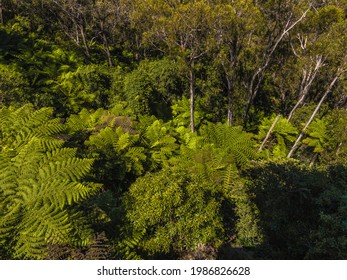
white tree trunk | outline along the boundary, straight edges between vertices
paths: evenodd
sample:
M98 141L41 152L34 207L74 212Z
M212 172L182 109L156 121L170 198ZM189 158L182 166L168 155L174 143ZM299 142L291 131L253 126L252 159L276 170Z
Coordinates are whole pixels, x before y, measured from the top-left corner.
M303 77L302 81L299 95L299 99L293 108L288 116L287 120L290 121L293 115L296 110L302 103L305 99L307 95L312 83L316 76L319 70L323 65L323 59L321 55L320 55L316 57L316 62L314 70L312 72L312 68L308 70L310 71L303 70Z
M189 72L189 82L190 86L189 90L190 100L190 124L191 132L194 133L195 131L195 126L194 111L194 107L195 89L195 80L194 71L191 65Z
M287 156L287 158L290 158L293 154L299 144L301 140L304 135L307 128L311 123L316 115L322 104L327 96L330 92L332 88L338 79L339 77L339 72L334 78L326 90L320 101L316 107L307 123L305 125L295 142Z
M257 94L258 90L263 78L265 69L267 68L277 47L284 37L284 36L288 34L291 29L292 29L305 18L308 12L311 8L312 7L312 3L310 3L309 6L303 13L295 22L291 23L291 18L289 18L281 34L274 43L268 52L264 59L264 62L262 66L256 71L252 77L250 82L248 92L249 90L249 94L244 115L244 122L246 122L249 111L254 99Z
M267 134L258 150L258 152L262 150L271 134L275 126L279 120L281 116L281 114L278 114L271 126Z

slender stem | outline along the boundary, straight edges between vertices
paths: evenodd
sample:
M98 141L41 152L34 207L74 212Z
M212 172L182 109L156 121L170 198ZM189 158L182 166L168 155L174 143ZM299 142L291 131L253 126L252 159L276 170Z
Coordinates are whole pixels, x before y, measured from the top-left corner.
M3 15L3 11L2 0L0 0L0 24L4 25L2 24L4 24Z
M291 18L290 20L289 18L284 29L281 34L277 39L269 50L264 60L264 61L263 65L259 68L258 69L252 77L249 87L249 94L244 114L244 123L246 123L250 108L257 93L264 76L264 72L265 70L268 66L272 58L273 54L284 37L284 36L300 22L305 18L308 12L311 8L312 7L312 3L310 3L309 6L303 13L295 22L290 25Z
M305 125L295 142L287 156L287 158L290 158L293 154L299 144L301 140L304 135L307 128L311 123L316 115L322 104L327 96L330 92L332 88L338 79L339 77L339 72L334 78L326 90L320 101L316 107L310 118Z
M271 134L274 128L279 120L281 116L281 114L278 114L271 126L267 134L258 150L258 152L262 150L267 141Z
M192 66L190 66L189 73L190 94L190 124L191 132L194 133L195 129L194 109L195 88L195 80L194 71Z
M319 70L323 65L323 63L322 56L318 56L317 59L315 67L313 73L310 69L309 74L304 74L306 73L305 69L304 71L301 89L299 94L300 98L299 99L289 114L287 120L290 121L293 115L296 110L302 103L305 99L307 95L312 83L316 76Z

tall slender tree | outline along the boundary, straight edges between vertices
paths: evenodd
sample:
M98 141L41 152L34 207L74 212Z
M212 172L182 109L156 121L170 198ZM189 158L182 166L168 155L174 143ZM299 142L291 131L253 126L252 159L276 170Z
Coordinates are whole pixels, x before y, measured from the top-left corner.
M189 83L190 113L190 128L193 133L195 130L194 110L195 105L196 85L196 69L201 58L209 52L209 41L212 36L212 29L211 16L212 8L209 2L204 0L196 1L148 1L133 1L132 20L137 24L147 23L143 32L143 39L146 44L155 48L167 54L175 57L180 64L183 71Z

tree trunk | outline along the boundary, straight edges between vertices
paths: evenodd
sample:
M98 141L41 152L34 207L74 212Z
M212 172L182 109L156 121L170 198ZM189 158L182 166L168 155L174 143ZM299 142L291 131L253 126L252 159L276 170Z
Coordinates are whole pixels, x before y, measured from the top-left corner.
M289 114L287 120L290 121L293 115L296 110L302 103L305 99L307 95L312 83L316 76L319 70L323 65L323 61L322 56L318 56L317 58L315 67L313 72L311 66L308 75L304 69L303 73L303 77L301 85L300 93L299 94L300 98L299 99Z
M195 131L195 126L194 111L194 107L195 89L195 78L194 71L192 66L190 66L189 69L189 82L190 88L189 86L190 102L190 124L191 132L194 133Z
M82 26L80 26L80 30L82 38L83 43L85 50L86 55L89 60L90 58L89 46L88 46L86 37L84 27Z
M250 108L256 96L264 76L264 72L268 66L276 49L286 34L305 18L308 12L312 8L312 3L310 3L309 6L297 20L291 24L291 19L289 18L280 36L276 39L272 45L268 50L266 55L264 55L264 61L262 65L255 73L252 77L249 86L248 90L249 94L244 114L244 125L246 124Z
M326 90L320 101L316 107L307 123L305 125L297 139L287 156L287 158L290 158L296 149L305 133L306 130L309 125L310 125L321 106L327 96L330 92L332 88L338 79L339 77L339 72L334 78Z
M226 74L227 83L228 89L228 105L227 120L228 126L230 126L232 125L233 117L233 107L232 98L234 94L234 79L228 76L228 74Z
M309 167L312 167L315 163L318 157L318 153L315 153L311 160L309 164Z
M336 157L340 157L339 156L343 143L343 141L341 141L338 146L336 152Z
M3 11L2 0L0 0L0 24L2 24L3 26L4 22L3 15Z
M259 153L262 150L271 134L275 126L279 120L281 116L281 114L278 114L271 126L269 130L260 147L258 150Z
M296 110L302 103L306 97L310 88L310 87L318 72L318 71L323 64L322 56L318 56L316 62L313 72L311 66L309 72L307 73L304 69L303 72L303 76L300 88L299 96L301 97L299 99L291 111L287 119L288 123L290 121L293 115ZM261 145L258 151L261 151L266 143L280 117L280 113L274 121L268 132Z
M74 41L76 42L77 46L80 46L79 35L79 30L77 25L76 24L75 22L75 34L76 38L75 36L76 39ZM68 33L67 31L66 33Z
M104 32L103 35L103 43L105 52L107 56L109 66L113 66L113 63L109 47L108 41L106 36Z

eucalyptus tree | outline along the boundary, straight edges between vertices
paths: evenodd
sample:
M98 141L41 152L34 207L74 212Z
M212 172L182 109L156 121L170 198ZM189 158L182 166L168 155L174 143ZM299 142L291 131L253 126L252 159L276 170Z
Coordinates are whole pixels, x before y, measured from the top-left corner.
M265 76L265 71L267 70L274 58L278 48L283 41L303 19L307 16L308 12L312 9L313 1L304 1L300 0L294 1L287 1L270 0L266 1L262 1L258 2L261 11L266 21L266 26L264 34L261 39L263 46L260 50L259 56L261 58L247 85L248 95L244 113L244 120L246 124L250 109L262 83ZM259 41L258 44L262 44Z
M127 33L129 30L129 26L127 16L125 11L121 5L120 1L116 0L95 0L91 5L90 13L91 15L91 25L93 29L93 35L100 46L106 55L109 66L114 66L114 59L112 53L113 50L117 48L124 48L125 42L131 42L133 34Z
M315 11L310 13L306 20L302 22L301 27L295 41L290 43L295 56L297 56L302 66L302 77L298 93L298 100L290 112L287 118L290 121L296 109L302 105L305 100L314 80L317 79L317 74L322 70L321 68L325 66L325 68L332 67L334 62L332 60L336 60L336 55L335 51L340 54L340 50L335 50L337 46L333 46L331 42L329 42L332 38L330 34L334 24L343 21L343 11L335 6L325 6Z
M329 82L324 92L314 110L302 130L287 156L289 158L291 157L305 134L308 127L312 122L316 115L318 111L327 97L330 93L337 82L346 78L347 68L347 47L347 37L345 33L347 21L345 19L344 21L334 24L331 29L326 40L329 42L328 47L332 54L332 65L329 77Z
M150 0L144 1L130 1L124 0L124 4L130 4L132 8L130 17L134 24L139 26L143 33L143 42L167 55L171 55L176 58L189 82L190 114L190 128L193 133L195 130L194 112L196 80L195 73L200 59L208 53L210 45L209 41L212 37L212 21L211 13L213 13L213 5L208 1L203 0L197 1L154 1Z
M262 24L262 16L254 1L241 1L223 1L215 6L214 17L215 15L215 39L214 43L217 49L216 59L218 64L222 66L227 84L227 97L228 101L227 112L227 121L230 126L233 120L234 114L233 103L235 99L235 92L237 84L241 57L247 48L254 48L255 35L260 31Z
M301 140L306 132L306 130L308 127L312 122L318 111L329 94L337 81L346 74L347 70L346 65L347 67L347 57L344 58L345 62L338 69L332 78L323 95L320 99L319 103L318 103L309 119L302 130L288 154L286 158L290 158L293 154Z
M78 46L83 47L85 55L89 59L91 58L90 47L92 43L94 38L90 32L93 28L91 28L91 11L93 8L93 1L88 0L83 2L76 0L52 0L50 4L47 7L50 11L54 21L56 21L58 25L60 30L73 42Z
M336 64L343 57L344 47L339 40L333 39L332 34L335 36L343 37L342 32L339 36L334 29L336 29L336 24L340 24L343 20L343 11L335 6L327 5L309 12L304 20L297 25L297 35L290 35L288 43L292 52L292 57L288 62L294 65L290 71L297 68L297 74L293 80L293 73L287 76L291 81L296 97L296 102L291 105L291 96L284 96L281 102L285 102L292 106L289 112L281 112L274 121L262 143L260 150L262 149L270 136L273 129L281 116L281 113L286 114L287 121L291 121L295 112L302 106L309 96L310 91L317 91L317 87L325 83L324 77L331 75L328 73L336 71ZM281 66L283 69L285 66Z

